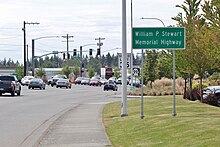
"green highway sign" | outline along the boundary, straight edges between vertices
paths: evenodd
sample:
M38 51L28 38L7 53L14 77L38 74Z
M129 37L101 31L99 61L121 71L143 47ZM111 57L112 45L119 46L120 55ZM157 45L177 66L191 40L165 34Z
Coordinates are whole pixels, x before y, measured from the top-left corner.
M157 28L134 28L132 29L133 33L132 38L133 49L185 49L185 28L167 28L165 27L161 28L155 27Z

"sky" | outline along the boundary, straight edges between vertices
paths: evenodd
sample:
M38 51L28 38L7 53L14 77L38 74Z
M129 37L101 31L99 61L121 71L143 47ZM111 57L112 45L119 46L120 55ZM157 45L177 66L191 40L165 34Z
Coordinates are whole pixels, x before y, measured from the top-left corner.
M88 44L97 44L97 40L94 38L106 38L102 40L103 44L101 51L102 55L107 53L114 54L121 53L122 39L122 0L6 0L0 0L0 60L12 58L10 59L23 63L24 58L23 35L22 27L23 29L23 22L37 22L41 24L37 25L32 25L26 24L26 33L27 43L29 47L28 54L28 58L31 59L31 40L42 37L42 39L35 40L35 55L39 56L56 51L66 51L67 47L66 38L60 37L68 35L74 37L69 39L69 50L77 49L79 52L79 46L83 46L83 55L87 55L90 48L94 51L93 55L96 55L97 45L91 45L85 46ZM183 4L184 0L133 0L133 27L164 27L160 21L152 19L148 19L142 20L141 17L150 18L154 17L162 20L166 26L172 25L176 25L175 21L170 18L180 13L181 9L175 6ZM131 29L131 0L127 0L126 4L127 6L127 53L131 52L131 42L130 44L131 37L130 33ZM44 38L47 36L60 36L57 38L53 37L49 38ZM134 53L142 52L138 50L134 50ZM63 57L60 53L59 57Z

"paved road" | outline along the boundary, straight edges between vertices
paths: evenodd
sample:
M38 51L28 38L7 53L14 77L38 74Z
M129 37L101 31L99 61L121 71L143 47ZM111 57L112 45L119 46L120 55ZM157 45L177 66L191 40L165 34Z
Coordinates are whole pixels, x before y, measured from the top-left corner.
M78 133L69 133L70 137L75 135L75 138L68 138L74 142L72 142L72 146L98 146L107 145L108 141L100 128L103 129L100 125L102 125L100 118L101 111L104 104L120 99L111 98L117 93L110 91L103 91L103 87L94 87L77 85L73 85L71 89L58 89L54 87L46 87L46 90L29 90L26 86L22 87L22 92L21 96L12 97L9 95L4 95L0 97L0 145L6 147L13 147L22 146L26 147L35 146L48 146L58 144L63 146L68 145L69 141L67 137L62 138L63 131L72 131ZM88 132L94 131L95 130L99 136L100 140L98 141L90 137ZM68 124L70 121L80 125L77 126L73 124ZM89 125L88 120L92 120L94 123ZM85 138L86 133L88 140L83 140L80 138ZM80 133L81 130L84 130L84 133ZM61 136L54 136L55 133Z

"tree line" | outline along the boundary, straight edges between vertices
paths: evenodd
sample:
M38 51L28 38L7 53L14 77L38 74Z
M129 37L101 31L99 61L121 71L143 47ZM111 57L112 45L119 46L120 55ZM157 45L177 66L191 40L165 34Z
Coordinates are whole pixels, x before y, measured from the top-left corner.
M171 19L176 21L178 27L185 27L186 33L186 49L176 51L176 61L177 77L181 77L185 79L185 84L188 79L189 81L190 93L190 97L192 97L192 79L195 74L199 75L200 81L200 90L201 102L202 100L202 80L207 73L210 75L216 72L220 72L220 4L220 0L204 0L202 4L202 0L186 0L180 5L175 6L183 10ZM172 52L168 50L145 50L144 75L144 83L146 84L154 82L155 80L163 77L172 78ZM101 56L91 57L87 56L83 56L82 63L83 68L87 69L94 73L100 74L100 67L110 66L118 70L118 55L112 55L110 53ZM52 56L48 56L44 58L41 58L35 61L35 68L55 68L59 67L64 68L67 64L66 59L61 58L56 55ZM72 69L77 73L79 73L80 62L78 57L71 56L69 61L69 66L74 68ZM18 62L14 63L13 60L8 61L4 60L0 62L0 66L7 66L20 65ZM137 55L135 57L133 54L133 66L140 66L141 61L141 57ZM31 61L28 61L29 69L31 69L32 65Z

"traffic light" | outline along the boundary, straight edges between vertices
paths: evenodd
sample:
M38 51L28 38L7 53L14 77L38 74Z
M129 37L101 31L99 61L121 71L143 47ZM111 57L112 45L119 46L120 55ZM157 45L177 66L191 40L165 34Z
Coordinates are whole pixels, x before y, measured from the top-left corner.
M63 59L65 59L65 53L63 53Z
M70 59L70 55L71 54L67 53L67 59Z
M73 52L73 56L76 56L77 54L77 49L74 49Z
M89 49L89 55L92 56L92 49Z
M101 55L100 50L100 48L98 48L97 51L97 55Z

